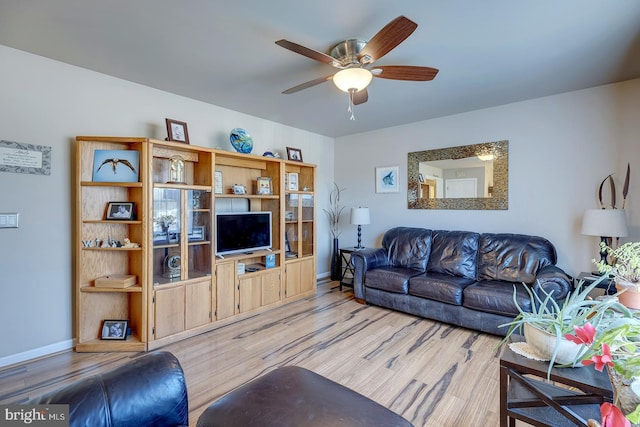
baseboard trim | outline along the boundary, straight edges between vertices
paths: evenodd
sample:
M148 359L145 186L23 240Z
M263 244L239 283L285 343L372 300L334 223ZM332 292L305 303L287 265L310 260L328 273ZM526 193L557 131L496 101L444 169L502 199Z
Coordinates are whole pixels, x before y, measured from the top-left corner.
M0 358L0 369L14 364L23 362L41 357L50 355L57 352L69 350L73 348L74 344L74 340L72 339L45 346Z

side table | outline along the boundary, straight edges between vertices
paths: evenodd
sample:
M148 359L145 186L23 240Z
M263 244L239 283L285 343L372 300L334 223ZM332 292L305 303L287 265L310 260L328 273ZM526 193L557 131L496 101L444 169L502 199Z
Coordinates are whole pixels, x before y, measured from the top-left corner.
M515 427L515 419L521 420L531 425L545 427L586 426L588 419L600 420L600 403L613 401L613 392L607 373L597 371L591 367L563 368L552 368L549 382L547 378L548 363L532 360L519 355L507 347L500 360L500 427Z
M355 269L353 264L351 258L352 253L358 251L359 249L355 247L347 247L345 248L340 248L339 250L341 262L340 289L342 291L342 286L346 286L353 287L353 282Z

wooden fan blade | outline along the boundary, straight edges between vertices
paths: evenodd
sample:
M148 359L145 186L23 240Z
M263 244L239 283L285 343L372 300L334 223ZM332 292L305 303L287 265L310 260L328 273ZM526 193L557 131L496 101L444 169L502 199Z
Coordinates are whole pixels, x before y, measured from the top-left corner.
M401 66L391 65L389 66L378 66L371 70L374 77L398 80L423 81L428 81L433 80L439 71L440 70L431 67L413 66Z
M368 92L366 88L364 88L359 91L355 92L353 96L353 104L356 105L362 104L368 101Z
M321 77L298 85L290 88L282 92L284 94L291 94L311 87L325 82L332 79L333 75Z
M311 49L293 42L282 39L275 42L278 45L284 48L309 58L332 66L336 66L336 62L334 58L321 52Z
M399 16L384 27L376 34L372 37L362 50L358 56L359 61L366 55L372 58L367 62L373 62L381 58L397 46L413 33L417 27L417 24L404 16Z

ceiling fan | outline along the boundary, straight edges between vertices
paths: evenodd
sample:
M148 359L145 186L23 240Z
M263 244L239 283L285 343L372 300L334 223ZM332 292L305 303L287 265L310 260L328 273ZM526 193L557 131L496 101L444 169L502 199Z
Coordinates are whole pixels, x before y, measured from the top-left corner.
M367 88L373 77L397 80L420 81L429 81L434 79L439 70L431 67L399 65L374 66L373 63L383 57L407 38L416 30L418 24L403 16L399 16L385 26L368 41L357 39L347 39L335 45L329 50L329 55L284 39L274 42L279 46L312 59L339 69L333 74L317 78L290 88L281 93L286 94L291 94L317 85L332 80L337 87L343 91L349 93L349 110L351 114L351 120L354 120L353 111L353 106L367 102L368 98Z

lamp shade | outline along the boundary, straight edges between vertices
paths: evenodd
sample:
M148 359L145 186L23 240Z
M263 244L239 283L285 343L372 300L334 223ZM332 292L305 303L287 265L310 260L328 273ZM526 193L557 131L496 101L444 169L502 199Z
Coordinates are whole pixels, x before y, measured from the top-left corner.
M353 225L365 225L370 224L370 217L369 208L365 207L360 207L351 209L350 222Z
M586 235L604 237L624 237L628 235L628 230L624 211L619 209L589 209L584 211L581 234Z
M333 77L334 84L341 90L348 93L351 89L358 91L367 87L371 81L373 76L370 71L362 68L349 68L337 72Z

